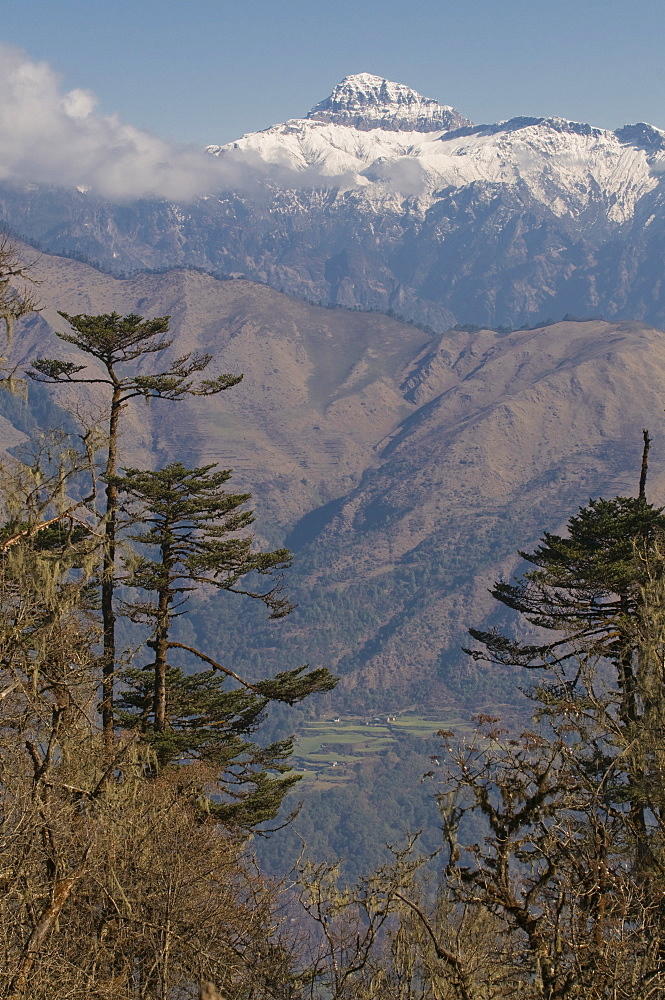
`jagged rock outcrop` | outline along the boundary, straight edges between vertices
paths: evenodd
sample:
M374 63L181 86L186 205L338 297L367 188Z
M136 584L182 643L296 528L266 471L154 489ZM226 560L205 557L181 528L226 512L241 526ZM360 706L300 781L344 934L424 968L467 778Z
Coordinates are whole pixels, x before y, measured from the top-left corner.
M409 131L430 132L455 129L472 123L453 108L423 97L410 87L370 74L362 73L347 77L334 88L330 96L316 105L307 116L308 120L346 125L362 131L381 129L392 131Z

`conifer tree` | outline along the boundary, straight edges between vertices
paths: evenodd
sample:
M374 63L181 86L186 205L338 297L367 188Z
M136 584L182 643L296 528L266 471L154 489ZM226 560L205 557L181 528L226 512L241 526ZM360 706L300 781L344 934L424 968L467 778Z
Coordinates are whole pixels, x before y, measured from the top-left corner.
M132 398L179 400L188 395L213 395L238 384L242 377L224 374L215 378L196 381L195 376L204 371L212 360L210 354L185 354L149 375L137 373L136 363L150 354L159 354L171 345L172 341L163 338L168 331L169 317L144 318L135 314L72 315L60 312L74 332L57 334L62 340L94 358L104 370L103 374L86 373L86 365L59 359L37 359L28 373L36 382L63 385L103 385L110 391L108 426L108 449L105 471L106 488L105 531L101 585L101 604L103 621L102 692L101 706L103 727L107 746L112 742L115 662L116 653L114 605L115 571L118 498L116 480L120 415Z
M546 533L534 553L520 553L532 566L514 581L497 583L492 592L503 605L518 612L517 628L528 622L530 638L514 638L512 632L470 630L483 647L469 651L477 660L530 668L537 680L529 692L535 717L526 732L508 732L493 715L476 715L476 734L442 731L439 801L444 829L444 874L440 898L448 904L447 922L410 888L395 893L410 908L411 928L402 917L400 932L406 934L410 953L421 959L417 982L426 984L422 994L466 1000L508 996L526 1000L645 998L665 996L665 815L663 730L665 711L665 513L647 502L645 493L647 433L638 496L592 500L569 520L567 536ZM484 930L474 943L472 928Z
M124 675L129 688L120 696L121 720L125 726L140 726L155 748L162 767L175 759L206 760L225 771L225 788L232 789L229 802L215 804L215 810L229 822L249 827L275 814L287 789L298 779L293 774L283 778L293 741L287 740L262 749L245 738L256 727L269 700L294 704L316 691L329 690L336 682L326 669L308 671L302 667L253 684L197 649L171 639L173 617L183 614L183 605L192 590L203 585L262 601L273 618L281 618L293 609L281 592L279 582L263 588L248 584L246 579L268 577L291 564L289 550L254 551L252 534L240 534L253 523L253 512L246 508L250 493L228 493L223 488L232 474L212 465L191 469L178 462L156 471L129 469L115 481L123 501L122 508L132 522L146 527L127 536L145 551L128 559L124 584L145 591L151 597L126 603L127 612L134 620L150 623L152 633L148 645L154 652L154 661L143 668L130 670ZM212 668L191 677L168 662L169 650L186 650ZM229 677L238 686L233 690L224 689Z
M648 502L645 492L649 435L645 430L639 496L592 500L569 519L566 537L546 532L534 553L519 552L534 567L512 582L498 582L491 592L495 598L541 631L542 639L525 643L497 629L490 631L470 629L470 634L485 648L468 650L473 659L543 670L532 694L544 712L555 722L572 709L605 733L588 761L590 780L601 782L606 804L620 803L628 810L641 865L656 865L651 834L654 816L665 826L665 798L654 794L653 784L661 785L662 756L657 731L665 718L665 679L663 675L662 638L665 616L665 511Z
M198 982L214 979L228 996L266 998L289 995L290 961L274 939L273 892L242 855L243 842L205 808L200 789L218 789L216 770L206 762L154 774L154 748L131 733L118 740L110 760L98 729L95 708L100 664L93 651L100 637L97 615L89 613L86 566L91 533L76 538L78 510L60 509L59 477L47 478L16 462L0 466L0 847L2 854L0 906L0 995L7 1000L53 1000L57 997L104 1000L181 1000L199 995ZM219 816L225 823L233 802ZM232 816L228 825L237 825L242 817ZM63 474L78 472L71 462Z
M290 565L290 551L283 549L267 552L252 552L253 535L237 535L253 523L253 513L244 507L251 495L227 493L222 488L232 474L227 470L213 471L214 465L190 469L178 462L156 471L130 469L113 482L128 499L133 521L150 526L145 530L128 534L129 539L144 547L155 547L157 559L144 555L130 561L131 571L125 583L155 594L156 602L133 602L132 615L154 623L153 635L149 643L155 654L153 715L156 732L163 731L166 725L166 676L170 626L177 607L181 607L180 596L203 584L248 596L262 601L270 611L270 618L279 618L289 613L293 606L281 595L278 583L265 590L239 589L241 580L253 573L267 576Z
M546 631L542 641L523 644L498 630L488 631L470 629L470 634L486 648L468 650L474 659L533 668L577 668L580 657L590 660L604 657L613 663L621 696L621 718L626 725L635 722L639 713L634 640L634 623L643 587L648 579L648 555L654 553L665 532L665 513L641 496L593 500L569 519L567 537L545 532L543 540L533 553L519 552L520 556L535 566L513 582L499 581L490 592L496 600L525 617L528 622Z

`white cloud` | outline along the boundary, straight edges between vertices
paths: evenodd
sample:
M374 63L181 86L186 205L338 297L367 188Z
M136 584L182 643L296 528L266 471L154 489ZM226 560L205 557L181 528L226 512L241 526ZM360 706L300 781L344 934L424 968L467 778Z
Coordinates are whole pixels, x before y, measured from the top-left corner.
M80 88L63 93L60 78L47 63L35 63L23 51L0 43L0 179L22 183L43 183L75 187L117 200L151 197L182 201L231 187L246 187L247 168L241 163L228 163L194 148L174 145L156 136L121 121L118 116L95 114L95 96Z
M89 92L79 89L74 89L63 96L62 104L65 112L70 118L77 119L82 119L86 118L93 112L96 102L94 96Z

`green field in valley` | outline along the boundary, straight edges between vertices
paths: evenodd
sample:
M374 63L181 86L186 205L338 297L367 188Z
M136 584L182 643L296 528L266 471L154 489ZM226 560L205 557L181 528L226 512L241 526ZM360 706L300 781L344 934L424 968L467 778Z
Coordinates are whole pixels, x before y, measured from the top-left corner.
M369 719L353 717L344 717L303 723L297 733L292 761L294 768L302 773L305 779L315 780L320 784L336 784L348 780L354 764L369 757L377 755L396 744L402 735L425 739L434 738L439 730L453 728L459 733L461 728L468 728L468 722L462 723L459 715L441 713L435 717L406 712L383 715Z

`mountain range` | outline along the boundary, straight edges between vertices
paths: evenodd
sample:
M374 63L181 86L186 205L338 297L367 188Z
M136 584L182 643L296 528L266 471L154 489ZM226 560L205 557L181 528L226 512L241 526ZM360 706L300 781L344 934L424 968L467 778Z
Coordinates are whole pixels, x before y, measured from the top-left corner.
M189 621L208 644L260 674L308 659L340 673L336 706L477 703L515 690L514 677L482 672L459 652L467 628L496 620L487 587L519 566L515 551L533 545L543 530L558 530L589 496L635 492L642 427L655 432L650 486L655 500L665 497L665 445L660 439L665 383L663 289L665 133L643 124L612 132L553 118L515 120L477 127L454 109L375 75L348 76L306 116L207 150L245 178L237 190L213 193L185 206L159 200L110 204L93 192L3 183L0 210L7 226L62 256L27 248L43 309L20 325L13 350L20 369L33 357L72 351L53 336L63 325L57 312L170 314L175 351L209 350L221 370L246 374L239 387L214 399L126 412L122 462L150 466L175 459L234 468L234 485L255 493L259 541L273 546L285 542L297 553L288 588L299 607L285 622L270 624L248 611L239 623L233 603L200 601ZM28 402L0 394L0 445L13 450L40 425L69 419L57 407L81 410L83 400L31 386ZM104 404L85 398L87 420ZM99 267L71 258L93 256Z
M572 314L665 324L662 272L665 249L665 132L641 122L615 132L557 118L516 118L493 125L473 125L460 112L383 78L364 73L347 77L307 115L207 150L230 166L229 174L242 179L227 190L212 192L185 205L153 199L113 204L92 191L4 182L0 187L0 215L12 230L47 251L86 259L117 275L189 265L223 278L238 274L315 303L394 313L439 333L457 324L511 328Z
M660 331L639 322L571 321L506 334L486 329L451 330L439 335L383 315L315 306L244 279L224 281L186 269L119 279L75 261L27 250L43 308L18 326L11 361L23 370L36 355L82 361L74 348L54 337L65 325L58 312L171 314L172 357L194 350L212 352L216 371L245 372L241 385L214 398L127 407L121 443L121 464L152 466L174 460L234 468L232 488L253 491L259 541L274 546L286 541L296 555L286 586L299 607L285 621L267 623L263 614L239 606L228 596L203 595L193 603L188 625L213 656L256 675L306 662L331 667L342 680L326 704L353 712L419 705L476 707L515 699L516 681L510 673L482 669L459 652L469 626L483 627L499 620L487 587L518 567L517 548L529 549L545 529L557 531L590 495L635 494L638 481L643 426L654 433L648 494L657 502L665 500L665 339ZM27 399L0 393L0 445L15 452L41 426L72 422L66 410L90 420L103 410L104 398L32 385Z
M665 133L645 123L610 131L556 118L519 118L493 125L475 125L454 109L380 77L360 73L344 80L306 116L207 150L236 185L186 203L147 199L114 203L89 190L4 181L0 186L0 218L32 245L23 247L41 309L17 324L10 360L20 373L37 356L83 359L54 333L66 329L59 311L171 316L171 360L190 351L210 352L215 372L245 373L238 387L208 399L129 405L123 413L119 464L154 468L174 460L232 468L231 489L252 492L257 540L263 546L289 545L295 557L284 584L297 609L279 622L225 594L197 592L180 624L181 637L246 676L258 677L303 664L328 667L341 678L335 691L292 711L271 712L263 736L275 740L299 729L305 718L418 710L438 728L483 710L521 724L526 710L518 692L539 678L477 663L462 653L469 627L514 629L510 615L490 598L489 587L525 567L516 552L532 549L545 530L558 531L589 497L637 494L644 427L653 433L647 494L655 504L665 504L665 296L663 274L665 247ZM267 868L281 875L307 839L319 860L347 855L361 872L377 864L383 842L398 843L407 823L437 844L439 817L422 774L432 747L415 738L350 766L342 783L311 782L295 831L263 847ZM104 395L30 384L25 395L0 392L0 449L21 457L29 439L60 425L75 433L104 413Z

